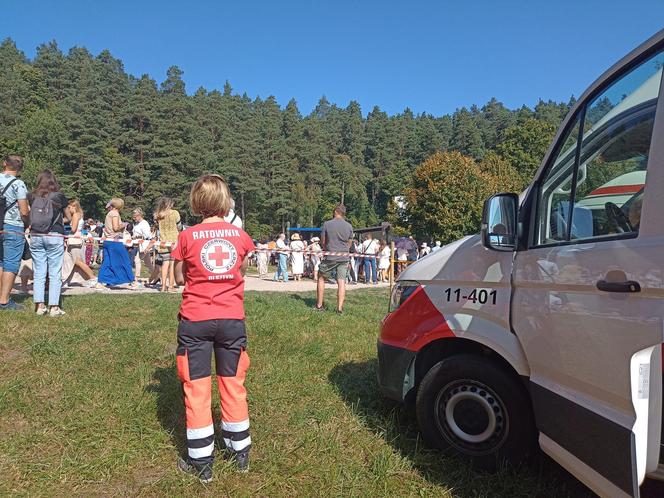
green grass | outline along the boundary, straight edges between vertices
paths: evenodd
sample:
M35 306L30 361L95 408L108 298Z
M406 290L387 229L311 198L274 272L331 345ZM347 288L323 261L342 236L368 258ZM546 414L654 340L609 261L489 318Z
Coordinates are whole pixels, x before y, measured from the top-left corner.
M249 347L252 363L248 379L253 445L251 473L239 476L219 458L215 466L215 482L207 488L175 470L176 455L184 449L183 405L174 364L176 318L179 295L94 295L65 298L64 306L68 313L64 319L39 318L30 313L2 314L0 326L0 495L47 496L188 496L195 495L228 496L576 496L586 494L584 488L544 457L525 468L490 474L475 472L463 459L445 458L421 445L413 418L406 409L383 398L377 390L375 342L387 299L385 290L350 292L345 315L312 312L313 294L247 293ZM218 421L219 408L215 400L215 416Z

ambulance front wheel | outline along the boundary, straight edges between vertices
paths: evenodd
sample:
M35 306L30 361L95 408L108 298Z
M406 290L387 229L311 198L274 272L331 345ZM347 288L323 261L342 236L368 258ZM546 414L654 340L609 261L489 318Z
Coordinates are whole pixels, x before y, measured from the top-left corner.
M504 461L518 463L531 454L535 444L535 429L532 411L527 393L516 378L499 365L486 358L470 355L458 355L446 359L433 366L422 380L416 397L416 411L419 428L426 443L447 453L460 454L472 458L477 466L491 470Z

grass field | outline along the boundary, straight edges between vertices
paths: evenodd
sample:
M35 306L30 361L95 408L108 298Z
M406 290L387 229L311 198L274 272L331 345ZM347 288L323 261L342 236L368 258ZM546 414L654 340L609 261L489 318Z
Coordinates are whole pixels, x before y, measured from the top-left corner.
M386 290L350 292L345 315L312 312L313 294L248 293L247 298L249 347L252 363L248 380L253 442L251 473L240 475L218 458L213 485L205 486L175 470L176 455L184 449L183 407L174 362L176 317L179 295L78 296L64 299L65 319L40 318L28 313L0 315L0 495L61 496L458 496L583 496L586 489L544 457L527 467L490 474L474 472L464 460L443 457L422 447L413 418L404 408L382 398L377 389L375 344L380 320L386 308Z

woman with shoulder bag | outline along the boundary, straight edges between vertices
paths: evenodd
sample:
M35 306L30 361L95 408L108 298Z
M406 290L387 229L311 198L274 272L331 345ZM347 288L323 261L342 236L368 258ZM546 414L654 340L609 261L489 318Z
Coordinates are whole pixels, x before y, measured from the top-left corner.
M41 316L48 315L52 317L60 317L66 313L59 307L62 282L61 275L65 247L64 242L64 222L70 219L68 200L61 191L55 175L50 170L46 170L37 175L37 186L29 197L31 207L30 218L30 248L32 256L34 277L33 294L36 314ZM45 303L45 291L47 274L49 278L48 307Z
M134 277L129 256L122 239L125 226L121 220L120 211L124 206L124 201L119 198L113 198L106 205L108 212L105 219L104 228L104 234L106 238L103 243L103 256L102 263L99 273L97 288L101 288L99 284L111 285L133 284Z
M65 278L65 282L69 283L77 271L86 281L86 285L94 287L97 283L93 270L86 264L83 245L84 213L78 200L71 200L68 205L71 217L71 224L72 235L67 239L66 243L67 251L70 255L73 262L73 268L69 275Z

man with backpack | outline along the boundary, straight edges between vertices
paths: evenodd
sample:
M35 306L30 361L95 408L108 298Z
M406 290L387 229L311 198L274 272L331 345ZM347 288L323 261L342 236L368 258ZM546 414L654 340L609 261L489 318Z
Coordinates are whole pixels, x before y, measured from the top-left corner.
M0 175L0 305L0 311L11 310L20 310L24 308L11 299L10 294L20 265L25 243L23 233L28 222L29 210L26 185L18 178L23 168L23 157L11 154L5 157L3 163L3 171Z

